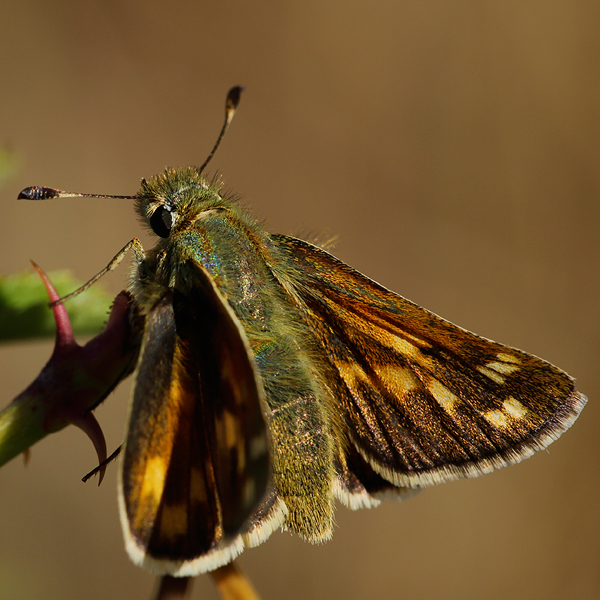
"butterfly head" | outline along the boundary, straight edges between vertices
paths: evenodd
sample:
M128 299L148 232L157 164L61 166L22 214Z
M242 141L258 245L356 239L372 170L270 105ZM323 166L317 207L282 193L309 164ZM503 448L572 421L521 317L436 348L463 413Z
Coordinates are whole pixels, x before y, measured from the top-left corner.
M176 169L168 168L162 173L153 177L150 181L142 180L141 188L137 195L137 210L143 221L161 238L169 238L174 230L185 228L202 217L202 214L217 209L227 209L229 204L220 194L220 183L208 180L201 174L214 155L235 113L243 88L237 85L229 90L225 105L225 119L220 133L214 146L201 167L188 167ZM37 191L30 195L42 196Z
M142 179L141 188L136 197L137 205L137 211L143 222L147 224L157 236L167 238L176 230L189 227L190 224L202 218L202 215L216 210L229 208L230 203L221 195L221 186L219 182L209 180L195 167L186 167L177 169L169 168L148 180Z

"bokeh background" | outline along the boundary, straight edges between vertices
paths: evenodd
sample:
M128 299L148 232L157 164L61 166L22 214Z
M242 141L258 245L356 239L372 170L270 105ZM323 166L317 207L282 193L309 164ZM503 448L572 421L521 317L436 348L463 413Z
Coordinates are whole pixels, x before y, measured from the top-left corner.
M15 201L19 189L34 184L86 192L134 194L142 176L148 177L166 167L202 163L221 125L224 95L234 83L248 86L239 111L212 166L274 232L339 236L333 253L376 280L466 328L546 358L571 373L590 400L580 420L561 440L525 463L478 479L437 486L404 503L355 512L339 507L334 541L317 548L281 532L239 561L265 600L282 598L519 599L600 598L599 442L600 354L599 272L600 4L595 0L340 1L309 0L201 2L4 0L0 22L0 143L19 156L19 171L1 188L0 271L10 273L28 269L30 257L47 269L70 268L83 280L95 273L134 235L151 245L127 200L61 200L45 203ZM148 599L155 579L129 562L123 548L116 502L116 468L111 468L101 488L79 479L96 464L93 449L80 431L70 428L35 445L28 468L19 458L0 470L0 599ZM1 346L0 373L4 405L27 385L50 356L51 342ZM96 412L112 449L122 440L129 385L125 384ZM216 599L210 579L201 575L194 584L194 599ZM124 286L127 269L122 267L103 282L115 294Z

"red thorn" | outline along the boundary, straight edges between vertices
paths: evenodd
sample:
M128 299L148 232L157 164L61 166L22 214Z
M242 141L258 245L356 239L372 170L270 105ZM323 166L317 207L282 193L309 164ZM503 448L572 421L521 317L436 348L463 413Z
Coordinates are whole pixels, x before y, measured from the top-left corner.
M59 348L71 346L76 346L72 329L67 312L63 304L57 304L52 307L57 329L56 336L55 351ZM34 261L30 261L33 267L41 278L49 296L50 302L54 302L60 299L60 297L52 283L46 274Z
M22 453L25 468L26 467L27 467L30 461L31 457L31 449L27 447Z
M97 453L99 464L106 460L107 456L107 450L104 435L98 422L92 413L88 412L81 417L73 420L72 423L81 429L89 438L92 442ZM104 477L106 466L100 468L98 485L100 485Z

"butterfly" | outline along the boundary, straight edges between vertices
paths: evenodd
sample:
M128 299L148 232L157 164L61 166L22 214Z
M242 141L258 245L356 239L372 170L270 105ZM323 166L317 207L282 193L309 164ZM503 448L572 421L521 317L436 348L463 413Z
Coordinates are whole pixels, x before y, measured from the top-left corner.
M89 284L116 265L130 249L136 255L130 289L143 322L143 335L135 375L119 477L119 502L126 547L134 562L158 573L185 576L211 570L231 561L245 548L262 544L278 527L288 530L313 543L331 538L335 499L352 509L376 506L385 497L405 498L428 486L464 477L474 477L519 461L548 446L573 424L586 402L569 375L540 358L470 333L383 287L315 245L291 236L270 234L212 179L203 174L236 110L242 88L233 88L227 96L225 124L212 151L202 167L169 168L142 184L135 198L138 215L160 239L148 253L135 238ZM80 196L41 186L21 191L20 198L35 199Z

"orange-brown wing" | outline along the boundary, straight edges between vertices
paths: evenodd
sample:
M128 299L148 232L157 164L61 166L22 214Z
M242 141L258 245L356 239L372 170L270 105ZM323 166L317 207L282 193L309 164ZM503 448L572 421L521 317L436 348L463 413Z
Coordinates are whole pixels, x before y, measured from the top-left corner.
M319 248L295 238L275 235L270 239L288 267L277 274L281 282L303 307L307 322L331 363L339 409L343 414L349 437L359 454L378 475L400 487L421 487L460 477L475 476L501 466L516 462L547 446L572 424L585 404L587 398L574 390L573 379L556 367L536 357L475 335L450 323L379 285ZM346 463L357 462L350 451Z
M229 562L243 547L240 535L265 496L269 471L268 438L263 413L264 394L248 344L238 322L206 273L189 262L184 268L194 286L184 291L172 290L166 292L148 313L129 417L128 433L122 459L120 499L122 518L128 550L133 560L159 573L194 574Z

